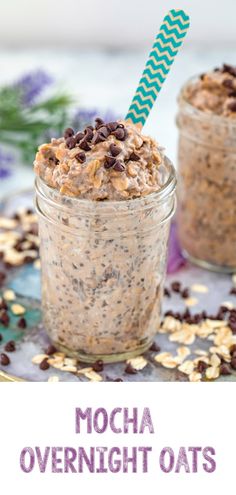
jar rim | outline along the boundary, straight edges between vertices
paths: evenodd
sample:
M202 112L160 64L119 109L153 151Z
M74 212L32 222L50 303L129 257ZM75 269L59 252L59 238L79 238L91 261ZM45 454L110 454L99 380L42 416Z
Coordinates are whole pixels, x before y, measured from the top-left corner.
M137 209L137 211L146 207L150 207L151 204L164 201L167 197L173 193L176 187L177 180L176 171L170 159L166 156L164 156L164 162L168 169L168 176L166 182L159 190L144 196L132 199L111 201L109 200L100 201L64 195L60 193L57 189L50 186L41 178L38 175L35 180L35 188L37 193L47 201L52 204L56 204L58 208L66 209L66 205L58 203L44 193L53 193L70 201L74 206L83 207L94 205L96 205L96 212L103 209L125 209L132 204L132 209Z
M185 98L185 94L186 90L193 82L197 82L199 80L200 74L196 74L188 79L183 86L182 86L177 99L180 104L184 102L186 109L194 115L194 117L201 119L205 119L207 121L211 121L212 123L212 120L219 125L225 126L226 125L230 127L235 127L236 129L236 120L234 121L228 117L218 115L212 112L204 112L204 111L197 108L193 105Z

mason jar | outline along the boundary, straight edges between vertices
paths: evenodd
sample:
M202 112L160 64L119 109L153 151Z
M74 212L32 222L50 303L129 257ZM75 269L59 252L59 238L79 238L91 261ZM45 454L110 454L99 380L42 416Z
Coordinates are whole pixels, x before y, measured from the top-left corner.
M236 270L236 120L205 112L194 107L187 101L186 96L189 85L194 84L198 78L192 78L182 89L178 99L179 107L177 118L177 123L179 130L178 157L178 207L177 212L178 234L183 251L190 260L205 268L225 272L232 272Z
M163 286L166 268L167 249L170 221L175 209L175 192L176 180L174 168L168 159L165 159L165 184L158 192L136 199L121 201L94 201L65 196L48 186L40 179L36 178L36 207L39 219L39 228L42 274L42 309L44 326L53 344L68 355L89 363L101 359L105 362L114 362L136 356L148 349L152 343L159 326Z

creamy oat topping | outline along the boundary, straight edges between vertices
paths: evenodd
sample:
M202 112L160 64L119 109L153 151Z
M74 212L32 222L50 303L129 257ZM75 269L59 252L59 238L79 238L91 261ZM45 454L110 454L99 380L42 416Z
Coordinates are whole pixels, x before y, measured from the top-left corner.
M112 122L106 124L100 119L96 119L95 127L89 126L82 132L74 133L73 129L66 129L64 137L57 139L52 139L51 143L40 145L34 164L35 172L51 187L57 189L64 195L97 200L124 200L143 196L159 190L164 182L165 170L162 150L153 138L142 135L138 127L129 122L124 121Z
M186 100L192 104L195 107L205 112L210 112L218 115L235 119L236 117L236 68L226 64L224 64L221 69L216 69L201 75L199 79L186 87L185 96Z

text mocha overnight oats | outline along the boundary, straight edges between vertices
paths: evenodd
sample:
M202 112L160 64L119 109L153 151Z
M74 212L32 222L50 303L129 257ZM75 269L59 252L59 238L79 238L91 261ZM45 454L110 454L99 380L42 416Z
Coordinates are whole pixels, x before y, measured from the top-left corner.
M92 362L102 358L105 362L120 360L140 354L150 346L158 329L163 286L170 219L175 208L175 175L173 167L153 138L144 136L136 126L124 121L105 123L100 119L96 119L95 127L89 126L82 132L75 134L72 129L67 129L61 139L52 139L51 143L40 146L34 165L37 176L36 185L36 201L39 218L39 229L41 245L42 277L42 300L44 325L52 341L58 348L87 362Z
M224 271L236 271L236 265L236 68L224 64L221 69L216 69L191 80L182 89L179 99L179 111L177 120L179 129L179 155L178 159L179 173L178 204L178 229L181 245L190 258L203 266Z

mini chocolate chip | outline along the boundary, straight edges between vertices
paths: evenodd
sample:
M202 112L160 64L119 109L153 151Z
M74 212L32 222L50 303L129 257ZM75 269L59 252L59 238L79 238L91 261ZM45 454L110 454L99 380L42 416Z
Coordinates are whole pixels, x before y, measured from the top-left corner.
M56 351L57 353L57 351L56 347L52 344L49 344L45 351L45 354L49 355L49 356L55 353Z
M84 163L86 160L86 156L84 152L81 152L77 154L76 153L75 157L80 163Z
M184 300L185 299L189 298L190 294L189 290L188 288L184 288L181 292L181 296Z
M105 138L107 138L109 136L110 132L107 128L106 126L101 126L99 129L99 135L100 135Z
M132 152L129 158L129 160L134 161L139 161L140 159L140 157L134 152Z
M133 368L133 367L129 362L126 366L125 371L125 373L130 374L136 374L137 372L137 370Z
M222 73L226 72L233 76L234 77L236 77L236 67L233 66L228 64L223 64Z
M204 373L208 367L208 366L204 361L200 360L197 365L197 371L200 373Z
M228 104L228 109L232 112L236 112L236 100Z
M104 167L107 169L111 168L116 162L116 159L112 157L106 156L105 157Z
M233 344L230 348L230 353L232 356L235 352L236 354L236 344Z
M103 371L104 367L103 362L102 360L98 360L92 365L92 369L96 372L99 372Z
M112 143L110 146L109 150L112 156L113 157L114 157L118 156L121 152L122 151L121 148L116 145Z
M0 334L0 343L3 339L3 337L1 333Z
M85 139L83 140L79 143L79 147L85 151L90 151L91 149L91 148L88 144L86 140Z
M114 382L123 382L123 379L121 378L117 378L112 381Z
M220 366L220 375L231 375L232 373L230 368L228 364L226 363L222 363Z
M78 132L74 137L76 144L78 144L83 138L84 140L85 134L82 132Z
M88 126L85 130L85 138L83 138L87 141L91 141L93 137L93 132Z
M42 359L44 360L40 363L39 368L44 371L48 369L49 369L50 366L47 360L49 358L44 358L46 359Z
M115 171L122 172L126 169L125 168L124 163L123 165L120 161L116 161L116 162L113 168Z
M203 73L200 75L200 79L203 80L206 74L204 73Z
M5 281L6 277L6 274L4 272L0 272L0 284L1 284Z
M150 347L149 350L153 352L160 352L161 349L158 344L154 341Z
M88 129L92 129L90 130L94 131L94 127L91 125L89 125L85 128Z
M76 142L74 138L72 137L70 137L66 139L66 144L69 149L73 149L75 146Z
M113 135L119 140L123 141L125 138L125 130L122 128L118 128L111 134L115 134Z
M6 328L9 324L10 319L8 314L7 313L5 309L0 315L0 321Z
M10 364L10 360L8 356L4 353L1 353L0 358L0 364L4 366L6 366Z
M236 295L236 287L233 287L232 289L231 287L230 294Z
M236 321L229 321L229 326L232 331L233 334L236 334Z
M236 356L234 357L232 357L231 362L230 361L231 366L235 371L236 369Z
M66 139L73 136L74 134L74 130L71 128L67 128L64 132L64 138Z
M93 144L97 144L101 142L106 140L107 139L103 136L98 133L100 132L96 132L94 135L92 142Z
M8 306L5 300L3 298L0 302L0 311L2 309L7 310L8 308Z
M179 293L181 289L181 283L177 281L175 281L171 283L171 288L173 292Z
M15 342L12 340L10 340L10 341L6 343L4 348L6 352L14 352L15 350Z
M118 127L119 123L118 125L118 122L111 122L107 124L107 127L110 131L111 132L115 131Z
M35 259L35 258L28 255L24 257L24 262L27 263L31 263L36 260Z
M25 318L23 317L21 317L18 321L17 326L22 329L25 329L27 327L27 323Z
M164 288L164 296L168 297L169 299L171 296L171 294L169 290L170 289Z
M105 124L104 120L100 118L96 118L95 121L96 124L95 127L97 129L101 126Z

